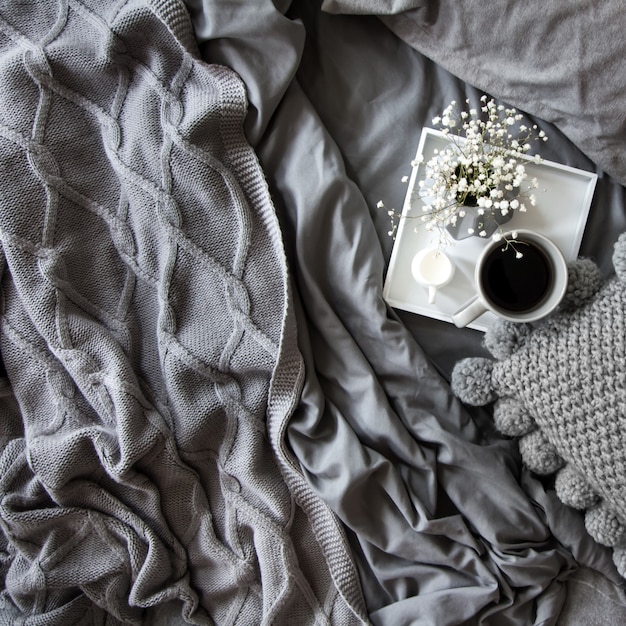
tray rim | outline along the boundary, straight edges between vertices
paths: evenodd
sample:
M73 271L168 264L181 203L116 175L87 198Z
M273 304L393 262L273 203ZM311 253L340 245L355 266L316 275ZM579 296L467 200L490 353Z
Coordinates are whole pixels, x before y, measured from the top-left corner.
M423 155L429 141L446 144L450 141L443 132L425 126L421 131L415 156L415 160L408 183L397 231L388 266L383 288L383 298L391 307L435 319L452 323L451 314L437 309L436 305L428 305L420 300L427 300L425 295L416 302L413 298L401 298L393 295L397 280L399 258L403 244L407 239L406 231L408 227L406 216L413 207L412 194L425 166L425 163L417 163L418 158ZM578 256L598 177L596 173L590 172L553 161L543 159L540 163L536 163L532 156L525 155L522 157L539 170L551 169L572 177L586 181L585 190L577 212L578 219L572 233L569 250L559 245L567 261L573 261ZM493 314L487 313L467 327L484 332L495 319ZM455 141L459 140L464 141L464 137L455 137ZM532 228L530 225L523 228ZM490 237L484 241L490 241ZM416 252L422 248L416 248ZM542 230L537 228L538 233Z

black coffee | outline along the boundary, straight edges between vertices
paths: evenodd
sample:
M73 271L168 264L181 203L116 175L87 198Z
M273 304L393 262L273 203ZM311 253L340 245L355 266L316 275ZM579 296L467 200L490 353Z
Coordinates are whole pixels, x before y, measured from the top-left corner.
M482 271L482 281L485 294L494 305L504 310L518 313L532 310L541 304L548 293L552 283L552 265L549 259L543 251L533 243L520 238L512 245L504 244L493 249L486 259ZM522 253L521 257L517 258L517 252Z

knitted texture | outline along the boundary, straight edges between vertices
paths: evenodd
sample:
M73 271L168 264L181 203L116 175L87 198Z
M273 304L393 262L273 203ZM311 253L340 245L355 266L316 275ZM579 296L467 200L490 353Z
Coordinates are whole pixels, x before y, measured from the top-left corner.
M522 459L530 469L540 474L556 474L555 488L558 496L565 504L585 511L585 522L590 535L598 542L613 548L614 561L621 575L626 575L626 241L624 233L615 244L613 259L616 275L604 283L596 265L589 260L580 260L570 267L568 292L559 312L535 326L498 321L485 335L485 345L497 359L470 358L459 361L452 372L452 389L466 404L481 405L494 402L494 423L502 433L518 438Z
M284 443L284 430L301 392L303 369L297 346L281 235L262 172L241 128L248 107L243 83L230 69L200 62L186 9L175 0L117 2L63 0L33 3L4 3L0 13L0 202L1 284L0 345L4 367L0 381L0 540L0 623L75 624L108 623L279 624L363 623L365 617L358 579L342 529L327 507L308 489Z

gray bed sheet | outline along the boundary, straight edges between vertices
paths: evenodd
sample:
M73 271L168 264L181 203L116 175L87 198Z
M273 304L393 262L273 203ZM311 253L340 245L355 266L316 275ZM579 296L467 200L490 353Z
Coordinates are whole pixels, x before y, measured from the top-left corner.
M380 12L397 13L385 23L373 15L330 15L316 1L188 2L205 59L233 67L245 80L251 105L246 130L265 170L281 221L296 290L299 341L307 372L302 398L289 426L289 442L311 486L332 508L347 529L373 624L556 624L589 623L589 604L605 624L624 618L623 582L616 573L608 551L594 543L584 530L580 515L557 502L550 484L523 470L515 444L492 433L488 411L463 408L452 395L446 380L456 359L483 353L480 332L456 329L445 323L389 309L382 297L382 286L392 245L385 213L375 208L378 200L400 207L405 190L399 179L409 171L421 128L452 99L477 98L481 92L467 77L453 73L418 50L420 40L406 20L417 15L401 13L409 3L376 3ZM581 251L610 273L610 245L626 227L624 186L602 168L621 174L617 161L604 158L573 131L567 110L560 119L539 117L531 105L532 119L551 136L542 156L600 175ZM571 605L582 584L605 594L588 594L587 612ZM325 3L331 11L376 12L359 3ZM439 24L435 9L447 5L435 2L427 4L427 20ZM624 148L619 128L611 128L609 140ZM462 69L463 51L460 41L454 58ZM611 102L611 111L623 113L624 101ZM437 37L430 38L430 53L435 57Z

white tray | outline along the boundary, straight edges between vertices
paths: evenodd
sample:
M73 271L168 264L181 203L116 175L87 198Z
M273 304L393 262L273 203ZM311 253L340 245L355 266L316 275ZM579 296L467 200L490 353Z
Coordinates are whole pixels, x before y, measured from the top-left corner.
M489 240L473 237L457 241L445 249L456 265L455 274L451 282L439 290L434 304L429 304L427 289L416 283L411 274L410 267L413 256L423 247L436 244L436 235L416 226L421 222L403 217L399 222L383 292L384 298L392 307L449 322L453 313L466 301L474 295L473 276L475 262L481 250ZM595 174L546 160L537 165L530 157L525 167L529 178L537 177L540 186L535 190L536 206L529 207L527 213L518 213L502 228L509 229L524 228L540 232L555 242L568 261L575 260L579 251L597 179ZM434 149L444 149L450 143L443 133L425 127L421 134L416 156L423 155L424 164L434 155ZM416 194L411 193L424 176L425 165L421 164L413 167L401 215L418 215L422 212ZM471 324L470 328L485 331L495 318L492 313L486 313Z

